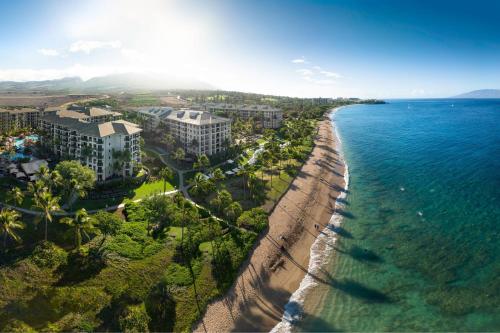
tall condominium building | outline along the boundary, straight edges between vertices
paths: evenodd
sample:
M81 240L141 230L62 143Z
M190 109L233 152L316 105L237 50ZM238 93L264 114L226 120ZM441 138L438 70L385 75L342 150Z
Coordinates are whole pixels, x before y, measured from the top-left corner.
M95 171L98 181L103 181L113 176L132 176L134 164L141 162L139 139L142 129L135 124L122 120L115 120L99 122L100 119L108 119L101 112L89 114L76 115L74 111L61 111L40 117L39 127L43 134L41 140L43 145L47 147L58 157L80 160L82 164L88 166ZM109 117L118 116L108 114Z
M144 121L142 125L145 131L152 132L157 132L162 119L172 112L174 110L170 107L142 107L132 110L137 113Z
M34 129L38 127L38 121L42 115L52 113L57 111L55 110L49 110L45 111L40 109L29 108L13 109L4 109L0 108L0 133L4 133L8 131L17 129L22 128L30 128Z
M227 114L232 117L238 117L244 119L248 119L253 118L262 123L262 127L267 128L280 128L283 118L283 111L280 109L272 107L268 105L242 105L222 103L206 103L194 107L211 112L222 112Z
M186 109L174 110L169 107L142 107L129 110L138 113L145 121L144 128L150 133L159 134L164 130L172 134L183 147L186 152L196 155L204 154L209 155L215 154L225 150L231 138L231 119L220 117L204 111L198 111Z
M184 110L172 111L162 117L161 121L167 128L170 133L183 145L186 152L197 155L203 154L210 155L224 151L231 138L231 120L223 117L216 116L207 112L190 110Z

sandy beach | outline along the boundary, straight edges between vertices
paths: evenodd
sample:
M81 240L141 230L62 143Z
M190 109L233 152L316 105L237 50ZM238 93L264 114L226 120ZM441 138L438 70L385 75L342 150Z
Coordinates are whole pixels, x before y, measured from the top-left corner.
M288 191L281 199L270 216L268 232L262 236L247 261L242 267L238 278L227 294L209 305L204 316L195 329L198 332L259 331L269 331L280 321L284 311L284 307L306 274L309 261L311 246L320 232L328 223L334 211L335 201L344 188L344 165L337 149L338 143L329 118L325 117L320 123L314 149Z

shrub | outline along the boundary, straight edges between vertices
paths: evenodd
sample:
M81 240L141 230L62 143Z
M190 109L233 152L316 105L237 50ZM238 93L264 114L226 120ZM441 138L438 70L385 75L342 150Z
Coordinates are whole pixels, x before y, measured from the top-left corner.
M36 246L31 256L31 260L40 268L48 268L55 269L58 267L67 263L68 255L66 251L51 242L46 241Z
M121 256L132 259L139 259L143 258L142 249L142 245L139 243L131 239L132 238L125 234L120 234L115 237L106 245L106 249L107 249L120 255Z
M148 314L145 307L144 303L137 305L131 305L126 308L120 317L119 320L120 329L124 332L149 332L148 326L151 319Z
M255 231L255 232L259 233L267 227L268 223L268 217L266 212L261 208L253 208L253 209L246 211L239 217L237 221L237 225L244 228Z
M37 331L33 329L33 328L24 322L20 320L16 319L12 319L3 327L0 326L0 328L2 332L23 333L33 333Z
M167 285L171 285L184 286L190 285L192 283L192 279L188 268L184 266L180 265L176 263L171 263L167 268L163 278L163 282Z
M99 211L93 216L96 221L97 226L99 229L105 236L110 235L116 235L121 228L123 223L123 221L118 215L104 211Z
M151 243L147 245L143 248L143 256L150 256L159 252L164 246L163 244L157 242L151 241Z
M148 212L146 206L147 205L136 203L131 201L127 201L125 205L125 214L127 218L127 220L131 222L135 222L146 221L148 216Z
M128 223L124 223L121 231L120 234L124 234L129 236L132 240L143 243L144 242L145 242L148 237L145 223L137 222L130 222Z

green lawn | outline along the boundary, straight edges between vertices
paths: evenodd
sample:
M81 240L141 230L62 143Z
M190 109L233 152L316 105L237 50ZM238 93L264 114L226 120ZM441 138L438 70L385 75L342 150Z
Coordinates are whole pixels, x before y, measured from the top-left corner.
M76 210L82 208L89 210L93 210L100 209L113 206L118 205L125 202L125 200L136 200L140 199L163 192L163 180L159 180L154 182L148 183L144 183L140 186L132 190L125 196L120 197L103 199L91 200L79 200L73 205L72 210ZM166 184L166 191L170 191L175 189L173 185L168 182Z
M149 94L137 94L139 95L134 95L127 103L128 105L135 106L148 106L157 105L161 102L159 98L151 95Z
M199 245L199 250L203 253L211 254L212 252L212 246L211 242L204 242Z
M265 139L261 138L257 139L256 141L259 145L264 144L267 142Z
M181 227L177 227L171 226L167 232L170 236L175 238L175 240L180 240L181 238L181 233L182 233L181 229L182 229Z
M161 180L149 183L144 183L139 187L134 190L134 195L131 200L134 200L141 199L156 193L162 193L164 189L164 182ZM169 191L174 190L174 186L168 182L167 182L165 187L166 191Z

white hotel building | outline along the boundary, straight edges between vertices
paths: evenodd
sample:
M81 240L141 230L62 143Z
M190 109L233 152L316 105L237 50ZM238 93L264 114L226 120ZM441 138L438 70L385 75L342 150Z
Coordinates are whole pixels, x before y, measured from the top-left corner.
M220 117L204 111L198 111L186 109L174 110L170 108L154 107L135 109L134 111L139 113L148 120L150 130L155 131L161 130L160 124L180 142L186 152L195 155L199 155L203 154L210 155L216 154L224 151L231 140L231 119Z
M97 181L103 181L113 176L133 176L133 166L141 161L139 140L142 129L135 124L122 120L117 119L120 114L101 109L89 113L64 110L49 114L40 118L39 129L43 131L41 142L47 147L58 157L78 160L92 169L96 173Z
M192 107L211 112L220 112L227 113L229 116L237 118L248 119L252 118L262 122L262 127L275 129L280 127L283 119L283 111L280 109L272 107L268 105L252 105L242 104L242 105L222 103L206 103Z

